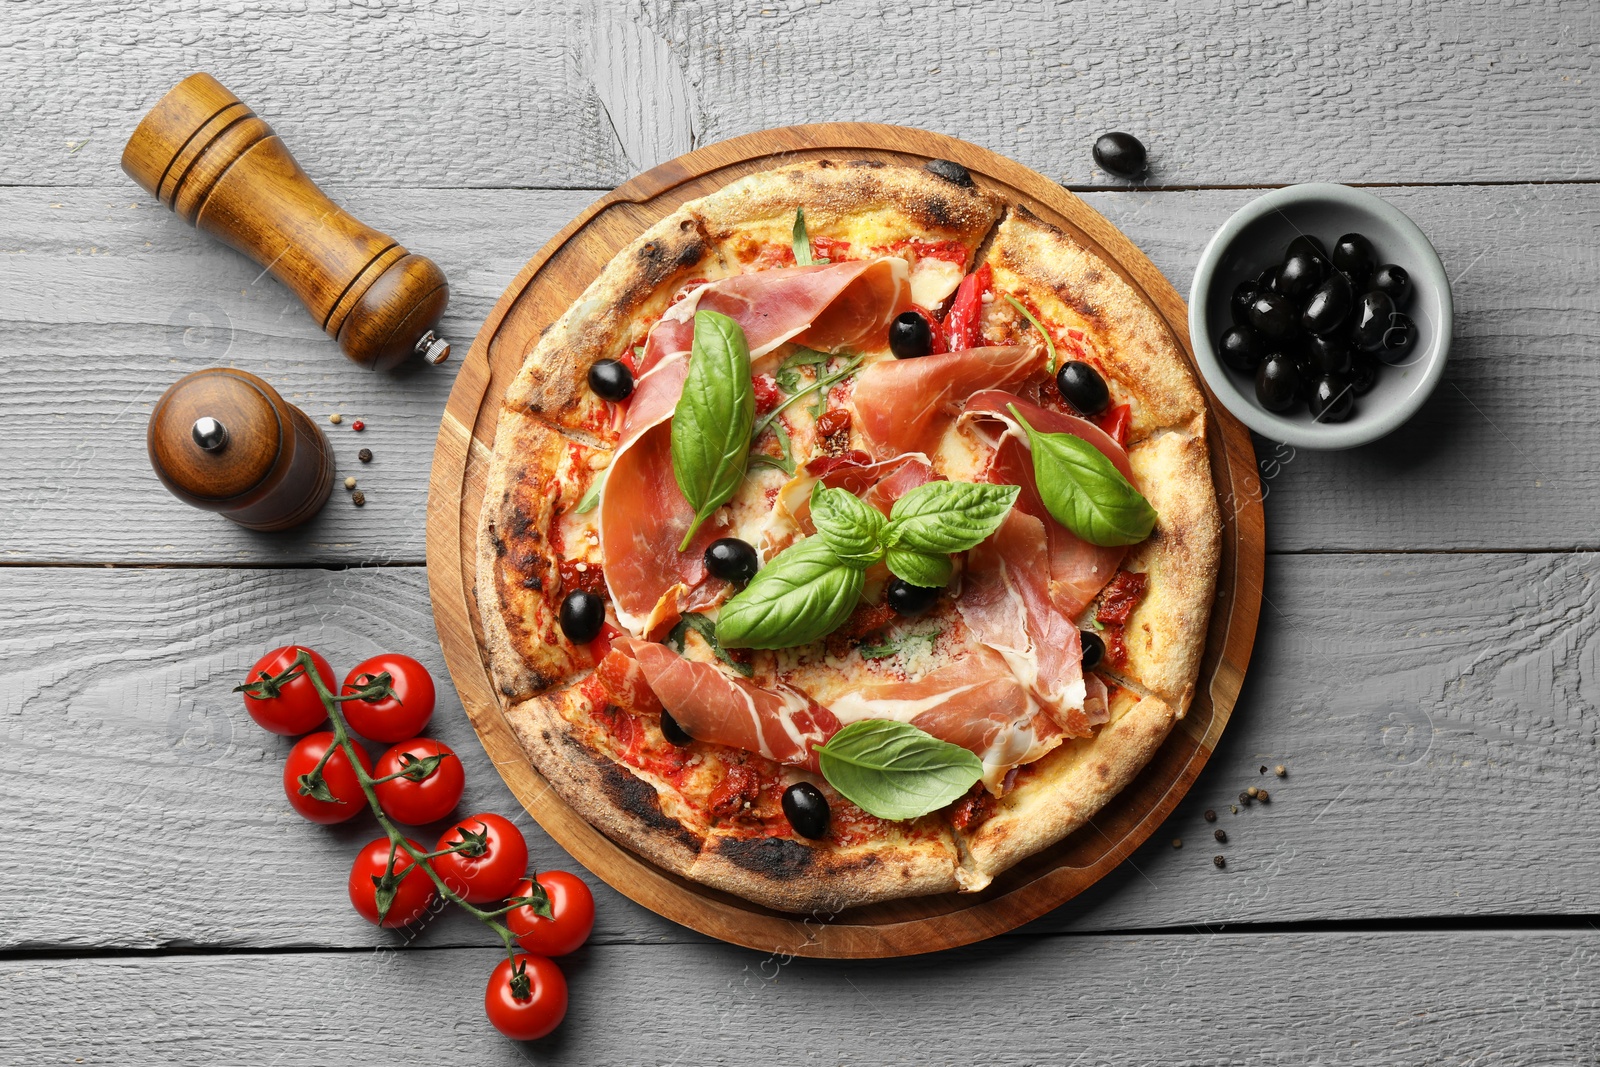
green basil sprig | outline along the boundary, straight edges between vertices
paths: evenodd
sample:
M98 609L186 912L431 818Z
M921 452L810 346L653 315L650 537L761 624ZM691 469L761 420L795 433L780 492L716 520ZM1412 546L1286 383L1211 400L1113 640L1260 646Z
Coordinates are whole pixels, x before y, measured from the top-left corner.
M915 488L897 499L891 510L889 527L885 535L885 545L930 554L946 554L971 549L993 533L1004 520L1019 495L1020 487L955 481L932 481Z
M784 550L759 571L749 584L720 608L715 635L723 648L779 649L808 644L829 634L848 618L858 602L864 585L864 569L844 563L820 537L805 538Z
M1007 407L1028 436L1040 497L1051 515L1080 538L1098 546L1118 546L1138 543L1149 536L1157 519L1157 512L1104 454L1087 441L1068 433L1041 433L1034 430L1012 404Z
M579 514L584 514L592 510L598 505L609 469L603 470L596 476L575 510Z
M703 521L735 494L746 472L754 422L754 400L749 350L742 328L730 317L711 311L696 311L689 367L680 398L675 408L671 429L671 453L674 475L684 496L696 514L678 549L684 552Z
M1008 294L1002 294L1007 301L1030 322L1043 338L1047 347L1048 355L1046 370L1047 374L1053 375L1056 371L1057 353L1052 337L1035 316L1019 301Z
M806 227L803 209L797 209L792 234L792 241L796 264L800 266L809 266L814 264L809 238Z
M982 762L969 750L938 739L913 725L893 720L863 720L846 725L817 750L821 772L832 787L861 808L880 818L894 821L914 819L945 806L963 795L983 774Z
M832 549L841 562L860 568L869 567L884 557L883 535L888 522L882 513L846 490L825 487L820 481L814 485L810 501L812 521L820 538Z
M934 588L942 588L950 583L953 573L952 558L947 554L931 554L897 547L886 550L885 561L891 573L911 585Z

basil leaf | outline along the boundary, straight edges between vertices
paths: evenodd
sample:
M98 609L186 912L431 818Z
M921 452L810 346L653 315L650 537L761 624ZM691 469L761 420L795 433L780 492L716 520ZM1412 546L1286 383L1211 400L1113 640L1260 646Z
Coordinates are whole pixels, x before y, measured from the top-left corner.
M1053 518L1082 539L1099 546L1131 545L1144 540L1153 530L1158 513L1100 450L1081 438L1065 433L1041 433L1034 430L1011 404L1010 412L1028 435L1040 497Z
M882 513L846 490L826 487L820 481L814 485L810 501L812 520L819 536L843 563L863 570L883 558L884 550L881 540L887 521Z
M983 775L983 763L969 750L938 739L912 725L894 720L863 720L846 725L817 750L821 772L832 787L860 807L879 818L896 821L914 819L945 806L962 796Z
M812 251L806 228L803 209L797 209L792 234L792 241L796 264L800 266L808 266L813 265Z
M890 547L884 557L891 573L912 585L939 588L946 586L952 578L953 569L950 556L944 553L928 554L901 547Z
M684 551L705 519L733 496L745 474L752 437L754 402L750 356L742 328L730 317L712 311L697 311L689 366L680 399L676 405L671 428L671 454L674 473L682 494L697 513L678 549Z
M715 634L723 648L786 648L812 643L842 625L857 605L864 583L863 570L842 563L822 539L811 536L789 547L763 567L745 588L721 607Z
M717 658L738 673L746 677L753 676L753 666L734 660L721 645L716 636L716 624L707 616L698 612L689 612L684 614L662 642L681 655L685 653L688 633L691 629L703 638Z
M947 553L964 551L974 547L995 531L1005 519L1020 492L1019 487L954 481L934 481L917 487L898 499L892 507L890 528L885 541L886 545L927 553Z
M1054 375L1056 371L1057 353L1052 339L1050 335L1034 315L1019 301L1008 294L1002 294L1007 301L1030 322L1043 338L1047 346L1048 356L1046 370L1048 374Z
M609 468L598 474L576 508L576 514L584 514L594 509L599 502Z

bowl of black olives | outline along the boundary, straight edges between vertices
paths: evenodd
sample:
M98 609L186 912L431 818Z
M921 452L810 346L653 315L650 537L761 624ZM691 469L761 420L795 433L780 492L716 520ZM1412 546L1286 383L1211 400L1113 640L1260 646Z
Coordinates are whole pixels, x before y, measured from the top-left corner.
M1272 191L1237 211L1209 242L1201 256L1190 295L1189 326L1198 366L1220 402L1251 429L1271 439L1310 449L1344 449L1371 442L1395 430L1422 406L1442 376L1452 336L1452 298L1440 258L1419 228L1398 209L1370 193L1335 184L1305 184Z

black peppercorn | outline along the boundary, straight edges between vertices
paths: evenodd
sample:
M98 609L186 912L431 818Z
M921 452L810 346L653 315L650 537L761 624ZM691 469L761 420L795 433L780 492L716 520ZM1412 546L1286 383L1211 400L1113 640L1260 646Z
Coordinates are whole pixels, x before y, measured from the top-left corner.
M355 507L363 507L365 503L365 497L364 492L357 490L352 493L351 500Z
M1215 822L1217 817L1215 811L1211 809L1206 809L1204 813L1204 817L1207 822Z
M1224 856L1219 854L1213 857L1214 866L1220 869L1226 867L1226 860Z
M1251 799L1250 793L1247 791L1242 791L1239 795L1238 800L1240 805L1248 806Z
M1227 834L1223 829L1219 828L1214 831L1214 838L1220 843L1226 843L1227 839Z
M371 462L373 454L369 448L361 448L358 453L358 459L363 463Z

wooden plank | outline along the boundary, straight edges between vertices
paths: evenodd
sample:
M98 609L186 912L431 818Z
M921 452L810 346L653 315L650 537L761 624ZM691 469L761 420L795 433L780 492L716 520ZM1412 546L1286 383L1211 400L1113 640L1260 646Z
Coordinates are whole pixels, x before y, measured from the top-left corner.
M688 147L767 127L857 117L927 127L975 141L1075 185L1106 184L1089 157L1092 139L1106 129L1128 129L1147 140L1154 157L1151 181L1172 185L1285 183L1316 177L1350 181L1439 182L1594 179L1600 166L1590 142L1600 120L1600 13L1584 0L1510 6L1487 0L1428 6L1349 0L1335 5L1179 8L1157 2L1016 2L995 18L961 5L880 7L860 2L742 8L713 1L578 6L547 0L394 10L382 5L256 4L243 21L235 4L206 0L184 6L182 18L144 17L131 5L11 4L0 20L13 107L5 117L0 183L93 184L105 181L137 119L177 80L204 66L277 127L315 178L396 186L610 187Z
M198 235L131 189L109 186L86 190L0 189L0 214L9 220L0 263L0 313L9 348L0 376L0 488L10 505L0 517L0 558L15 561L357 562L368 559L421 560L427 476L439 418L458 363L398 377L370 374L345 361L283 289L240 256ZM1588 431L1587 412L1600 398L1600 295L1593 286L1600 189L1590 185L1387 190L1384 195L1415 218L1439 248L1456 288L1457 339L1445 381L1414 423L1383 442L1349 453L1296 453L1257 442L1267 496L1269 546L1275 550L1600 547L1588 502L1600 492L1600 440ZM142 441L146 415L163 388L185 371L227 362L261 374L319 420L335 408L367 418L366 435L334 434L338 460L362 478L370 503L358 513L337 495L320 519L303 531L267 538L186 508L164 493L149 471ZM463 350L505 285L542 242L599 194L578 192L388 190L364 187L334 191L356 212L444 265L456 295L445 325ZM1087 199L1140 245L1183 293L1204 240L1251 192L1095 193ZM371 468L359 468L352 454L363 443L378 455ZM114 525L85 519L106 512L119 516Z
M1600 787L1592 772L1597 739L1593 669L1600 629L1593 611L1600 561L1596 555L1277 556L1270 565L1260 643L1232 725L1207 769L1165 827L1097 887L1023 932L1217 928L1225 923L1600 914ZM370 825L327 830L299 821L280 794L279 768L290 743L256 730L229 689L262 650L295 639L320 647L340 671L384 648L415 654L443 678L421 568L296 571L0 568L0 739L17 773L0 776L0 808L26 814L1 841L0 947L373 946L385 940L347 909L344 880L353 851L375 833ZM446 685L434 726L468 764L468 808L517 811ZM691 936L599 887L602 941L679 941ZM484 932L452 914L420 934L421 945L484 945ZM568 864L554 844L529 827L536 865ZM1248 785L1266 785L1273 800L1230 813L1227 805ZM1290 773L1282 781L1256 769L1281 763Z
M1344 1064L1493 1062L1514 1064L1593 1063L1600 982L1600 932L1581 931L1167 935L1040 939L958 950L930 959L837 962L777 959L723 945L594 947L562 962L571 995L569 1014L555 1035L526 1047L501 1039L483 1019L481 991L496 960L494 950L90 960L54 959L0 962L7 995L0 1009L0 1056L11 1062L313 1065L394 1061L485 1064L1020 1063Z

